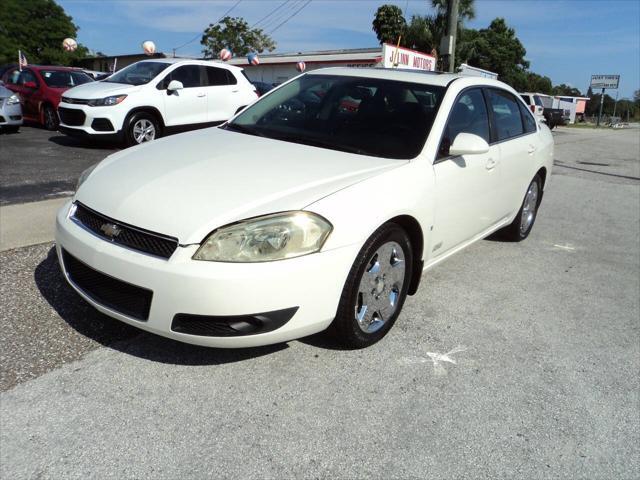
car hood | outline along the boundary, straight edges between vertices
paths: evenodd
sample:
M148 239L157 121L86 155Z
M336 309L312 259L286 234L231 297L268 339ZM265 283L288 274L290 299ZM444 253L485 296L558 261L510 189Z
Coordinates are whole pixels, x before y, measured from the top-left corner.
M77 99L87 99L102 98L113 95L128 93L139 90L140 87L131 85L98 81L99 82L92 82L73 87L65 92L66 97Z
M265 214L300 209L336 191L390 169L405 165L407 161L364 156L253 136L215 128L211 128L165 138L119 152L102 161L76 193L77 200L100 213L127 224L178 238L181 244L199 243L214 229L232 222Z

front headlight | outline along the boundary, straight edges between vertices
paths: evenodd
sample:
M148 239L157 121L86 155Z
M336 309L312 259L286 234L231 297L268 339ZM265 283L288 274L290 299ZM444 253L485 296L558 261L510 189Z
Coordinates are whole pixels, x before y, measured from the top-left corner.
M76 184L76 192L80 187L87 179L99 163L96 163L82 172L79 177Z
M7 105L11 105L20 103L20 101L18 96L14 94L9 97L8 98L6 102Z
M117 96L112 96L100 99L93 99L88 101L87 104L90 106L111 106L116 105L124 101L127 95L119 95Z
M213 232L202 244L193 257L196 260L243 263L248 262L265 262L296 257L316 252L320 250L332 229L331 223L318 215L309 212L295 211L264 216L244 221L221 228Z

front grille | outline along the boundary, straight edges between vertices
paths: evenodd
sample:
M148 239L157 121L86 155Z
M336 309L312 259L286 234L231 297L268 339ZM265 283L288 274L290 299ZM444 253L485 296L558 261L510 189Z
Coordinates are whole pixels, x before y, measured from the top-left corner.
M22 118L22 116L20 115L14 115L10 116L10 119L13 120L21 120Z
M62 249L64 268L71 282L77 286L80 290L97 303L105 307L138 320L146 321L148 319L153 293L152 291L117 279L97 271L93 269L74 257Z
M96 235L104 239L125 247L148 254L168 259L178 247L178 241L176 238L165 236L161 234L137 228L107 217L92 210L77 201L74 205L75 211L72 216L72 220L86 228Z
M87 99L76 99L63 96L62 97L62 102L70 104L86 105L90 101Z
M84 123L86 118L85 114L82 110L74 109L68 109L63 107L59 107L58 112L62 122L67 125L74 126L82 126Z

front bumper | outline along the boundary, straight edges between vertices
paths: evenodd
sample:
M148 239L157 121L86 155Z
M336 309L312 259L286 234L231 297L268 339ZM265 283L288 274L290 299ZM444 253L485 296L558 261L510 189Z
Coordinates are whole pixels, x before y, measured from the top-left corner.
M70 104L61 101L58 106L60 121L60 131L66 134L74 136L88 136L104 138L106 139L121 136L123 123L126 113L120 105L101 107L94 107L86 105ZM106 125L111 125L105 129L95 129L99 124ZM73 118L73 123L66 123L65 117ZM66 110L67 115L63 114Z
M196 261L191 259L199 245L180 246L168 260L155 257L127 249L98 237L68 219L70 201L58 211L56 226L56 248L61 266L63 250L98 272L152 291L153 295L147 321L141 321L111 309L96 301L71 281L68 272L62 267L66 279L82 297L100 311L112 317L142 329L183 342L214 347L249 347L283 342L325 330L334 318L344 283L359 249L356 245L282 261L249 264ZM171 328L177 315L201 316L203 322L212 317L245 317L266 312L290 311L296 307L291 317L280 327L268 332L228 337L186 334Z
M20 103L8 105L5 100L0 99L0 126L19 126L23 124L23 119L21 107Z

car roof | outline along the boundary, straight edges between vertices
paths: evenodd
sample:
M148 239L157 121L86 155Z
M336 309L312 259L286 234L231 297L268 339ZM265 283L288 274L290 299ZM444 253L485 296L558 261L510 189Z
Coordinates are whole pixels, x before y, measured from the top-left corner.
M309 74L332 75L338 75L358 77L365 77L399 81L403 81L422 84L446 87L454 81L460 81L461 86L465 87L474 85L491 86L513 90L510 86L500 81L488 78L450 73L394 68L381 68L377 67L365 68L334 67L309 71Z
M22 68L31 68L35 70L44 70L42 69L48 70L71 71L75 71L82 72L82 68L78 67L59 66L51 65L52 66L46 65L32 65L30 64L25 67Z
M209 66L214 66L224 68L229 70L238 71L243 70L242 68L224 63L220 61L212 59L200 59L178 58L148 58L150 59L139 60L142 61L151 61L160 63L177 64L191 64Z

